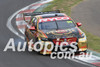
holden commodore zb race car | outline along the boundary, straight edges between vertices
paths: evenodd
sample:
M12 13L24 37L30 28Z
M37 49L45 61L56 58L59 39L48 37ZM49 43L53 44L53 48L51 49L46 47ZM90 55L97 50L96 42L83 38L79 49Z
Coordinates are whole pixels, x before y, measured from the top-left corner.
M59 10L55 11L41 12L28 13L24 13L23 15L25 19L25 16L31 16L31 20L29 22L24 19L28 24L26 27L25 32L25 39L28 43L32 38L34 43L38 41L40 41L45 42L50 41L54 43L55 46L56 44L57 38L60 38L59 42L66 42L64 41L69 42L75 42L79 43L77 45L78 50L77 48L77 52L82 51L86 51L87 49L87 41L85 33L81 31L78 27L82 26L81 25L81 23L77 22L79 23L76 23L69 17L65 14L64 13L60 13L60 11ZM50 54L52 52L47 51L46 54ZM69 47L68 44L67 46L63 46L65 47ZM42 53L43 53L43 49L42 51L39 52Z

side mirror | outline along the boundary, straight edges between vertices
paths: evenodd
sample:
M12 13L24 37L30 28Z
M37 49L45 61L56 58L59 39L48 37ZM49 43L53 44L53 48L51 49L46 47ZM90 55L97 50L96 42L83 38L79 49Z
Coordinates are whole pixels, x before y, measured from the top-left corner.
M35 29L36 31L35 26L33 26L28 29L31 30L35 31Z
M78 27L82 26L83 25L79 22L76 23Z

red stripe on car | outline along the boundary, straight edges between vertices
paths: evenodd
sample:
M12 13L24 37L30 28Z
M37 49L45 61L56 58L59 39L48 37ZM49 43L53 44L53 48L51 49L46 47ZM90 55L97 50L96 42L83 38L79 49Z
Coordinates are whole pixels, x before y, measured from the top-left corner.
M69 20L71 18L67 17L52 17L54 18L50 18L40 19L39 22L45 22L50 21L61 20Z
M62 44L60 43L62 42L68 42L68 45L73 42L76 42L77 40L77 38L75 37L71 37L73 38L62 38L58 41L56 40L58 39L54 39L53 41L56 46L56 42L60 42L59 43L58 45ZM65 40L66 40L67 41L65 41ZM66 44L65 43L65 45L66 45Z

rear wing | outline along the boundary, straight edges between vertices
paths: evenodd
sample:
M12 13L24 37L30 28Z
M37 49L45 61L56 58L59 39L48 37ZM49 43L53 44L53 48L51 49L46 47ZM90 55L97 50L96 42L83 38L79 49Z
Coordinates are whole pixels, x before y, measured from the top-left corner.
M29 13L25 13L22 15L27 16L33 16L45 14L49 14L56 13L60 13L60 10L55 10L57 11L52 11L40 12Z
M59 13L60 13L60 10L56 10L54 11L49 11L43 12L39 12L27 13L23 13L23 15L24 21L29 22L25 20L25 16L33 16L46 14Z

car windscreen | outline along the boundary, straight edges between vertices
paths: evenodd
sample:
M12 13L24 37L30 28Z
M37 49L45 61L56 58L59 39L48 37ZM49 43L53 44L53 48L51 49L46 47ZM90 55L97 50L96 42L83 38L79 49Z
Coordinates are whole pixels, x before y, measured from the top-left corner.
M65 29L75 27L75 25L72 20L61 20L57 21L53 21L45 22L40 22L39 25L39 29L42 30L52 30Z

